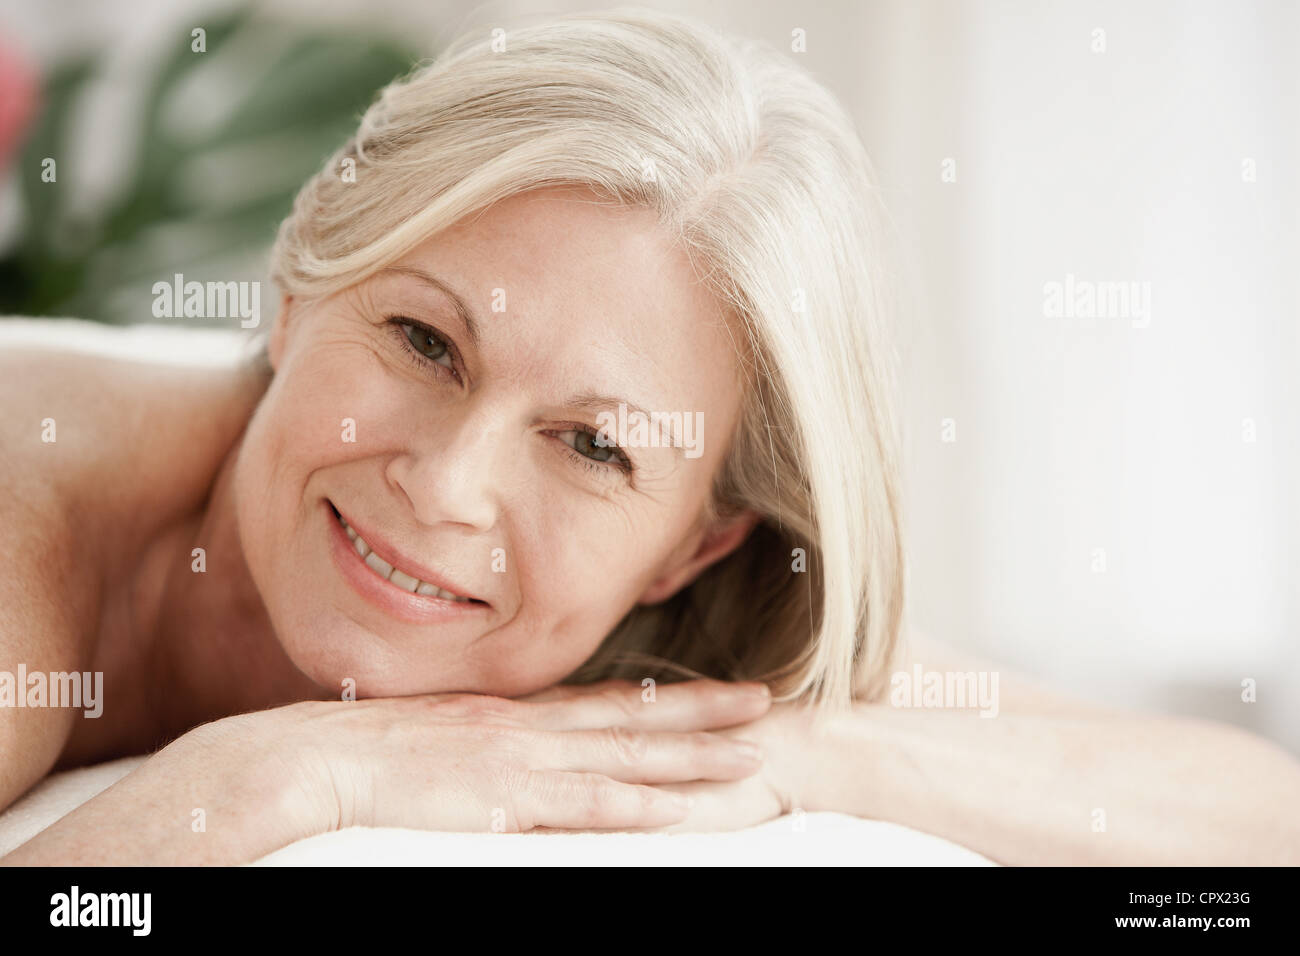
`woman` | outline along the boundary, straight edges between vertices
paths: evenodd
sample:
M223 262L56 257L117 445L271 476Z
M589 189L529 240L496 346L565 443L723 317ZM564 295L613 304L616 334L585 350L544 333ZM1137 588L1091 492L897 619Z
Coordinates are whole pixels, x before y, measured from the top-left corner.
M570 18L487 42L473 37L382 94L350 141L302 190L273 250L273 274L284 296L261 363L202 375L51 355L5 356L5 526L13 570L0 586L3 658L30 671L104 673L104 719L54 707L0 710L1 806L51 770L162 747L126 778L6 857L5 863L237 863L317 832L352 824L472 830L750 825L797 806L896 820L967 845L1003 862L1296 861L1300 769L1275 747L1225 727L1104 712L1002 678L998 717L889 707L890 674L913 663L901 644L902 566L892 385L868 164L844 114L826 92L779 57L667 16L632 14ZM920 659L931 670L968 668L928 647ZM210 822L200 837L190 828L195 808Z

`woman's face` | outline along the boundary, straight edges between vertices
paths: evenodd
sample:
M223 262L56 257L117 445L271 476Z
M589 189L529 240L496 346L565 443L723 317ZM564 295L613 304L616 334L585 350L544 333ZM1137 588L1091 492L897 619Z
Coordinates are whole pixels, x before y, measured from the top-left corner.
M462 690L513 697L554 683L585 661L632 605L665 599L742 542L754 516L707 522L705 507L738 416L741 398L739 364L722 311L647 211L598 205L585 192L556 188L518 195L441 233L380 274L305 309L288 302L273 332L269 356L277 373L248 430L235 474L239 527L246 561L282 645L297 667L327 689L352 678L360 697ZM663 429L639 426L638 412L675 414L676 438Z

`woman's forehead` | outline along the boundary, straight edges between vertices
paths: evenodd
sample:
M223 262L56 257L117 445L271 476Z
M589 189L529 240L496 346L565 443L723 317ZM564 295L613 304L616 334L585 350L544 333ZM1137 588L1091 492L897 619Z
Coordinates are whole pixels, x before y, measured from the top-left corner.
M612 206L567 189L538 191L509 198L425 241L372 280L387 295L433 298L465 324L467 335L487 353L516 353L521 369L544 366L598 378L603 367L624 379L636 374L676 406L689 397L715 406L732 391L726 371L735 367L733 340L721 306L699 278L684 251L674 245L649 209ZM606 391L601 382L588 382L591 391Z

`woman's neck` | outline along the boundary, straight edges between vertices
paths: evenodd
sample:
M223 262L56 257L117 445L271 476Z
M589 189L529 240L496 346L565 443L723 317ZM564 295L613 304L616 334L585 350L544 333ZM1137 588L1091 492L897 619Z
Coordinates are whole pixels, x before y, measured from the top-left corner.
M100 369L106 390L119 390L125 420L148 423L148 430L134 430L136 441L109 441L102 453L108 471L68 505L83 520L87 569L94 568L102 601L94 629L93 655L82 668L103 674L103 717L78 721L58 761L61 768L148 751L197 724L233 714L323 695L284 655L243 557L232 485L243 434L267 386L267 375L252 365L216 374L107 363Z
M225 425L215 430L224 452L213 474L206 495L153 537L132 587L130 615L143 656L141 693L145 710L138 717L164 740L199 724L226 716L328 695L298 670L283 651L245 559L239 533L234 479L245 432L268 385L268 371L252 365L240 368L221 401Z
M248 569L240 539L233 480L243 436L229 451L216 475L211 494L202 509L177 528L173 542L161 538L158 545L173 556L162 575L153 646L154 684L160 715L173 733L209 720L326 695L325 691L300 672L282 650L263 602ZM191 554L194 548L202 548L203 571L197 571L198 556L187 566L175 560L174 554Z

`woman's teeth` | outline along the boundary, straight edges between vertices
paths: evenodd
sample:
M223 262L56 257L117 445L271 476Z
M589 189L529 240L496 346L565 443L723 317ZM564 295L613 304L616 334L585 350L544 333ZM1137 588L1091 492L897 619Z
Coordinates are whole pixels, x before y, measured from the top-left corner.
M473 603L472 599L457 595L433 585L421 581L397 569L374 553L366 543L340 514L338 518L357 552L372 571L389 582L409 592L462 603Z

